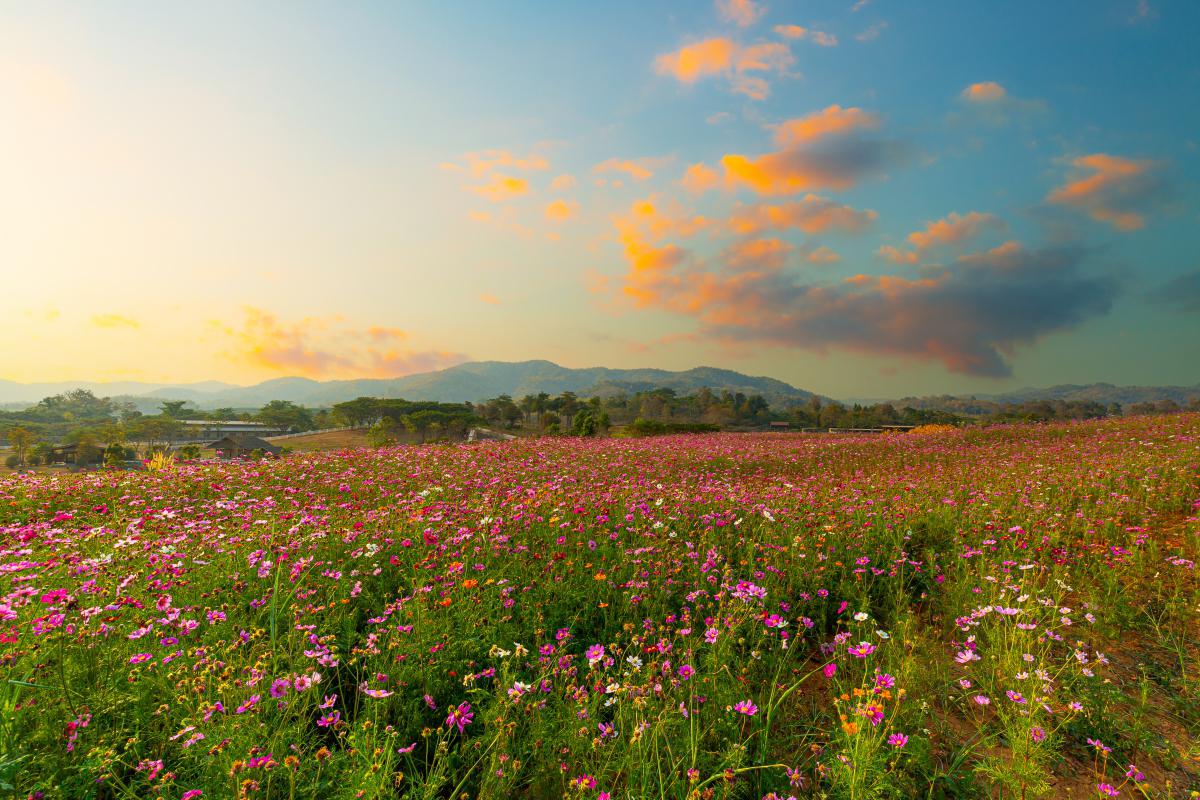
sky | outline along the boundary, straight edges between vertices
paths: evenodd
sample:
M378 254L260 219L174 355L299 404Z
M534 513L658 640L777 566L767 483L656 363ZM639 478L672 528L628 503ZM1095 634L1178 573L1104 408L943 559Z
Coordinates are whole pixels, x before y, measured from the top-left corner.
M109 380L253 382L293 374L321 379L400 376L474 360L548 359L569 367L728 367L840 398L987 392L1063 383L1190 384L1200 381L1200 58L1194 48L1200 5L1188 0L971 1L791 0L516 2L0 3L0 378L19 381Z

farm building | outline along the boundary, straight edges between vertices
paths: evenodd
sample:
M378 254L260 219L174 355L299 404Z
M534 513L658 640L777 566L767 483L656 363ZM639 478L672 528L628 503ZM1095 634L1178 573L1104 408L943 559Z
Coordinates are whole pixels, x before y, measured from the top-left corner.
M217 451L223 458L239 458L249 456L254 450L259 450L266 454L278 456L282 452L282 448L256 436L241 434L230 434L208 444L204 447Z
M269 425L265 423L237 420L183 420L182 423L189 432L194 434L197 439L215 439L228 435L249 435L261 437L266 437L288 433L287 429L277 426Z

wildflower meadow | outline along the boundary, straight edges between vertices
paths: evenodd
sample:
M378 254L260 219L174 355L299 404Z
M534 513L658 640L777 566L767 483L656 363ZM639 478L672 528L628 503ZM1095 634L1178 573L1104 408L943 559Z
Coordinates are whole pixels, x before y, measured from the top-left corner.
M548 438L312 453L259 462L175 463L150 471L0 477L0 796L39 798L573 798L607 800L640 798L1195 797L1200 785L1200 547L1200 414L891 435L713 434L632 439Z

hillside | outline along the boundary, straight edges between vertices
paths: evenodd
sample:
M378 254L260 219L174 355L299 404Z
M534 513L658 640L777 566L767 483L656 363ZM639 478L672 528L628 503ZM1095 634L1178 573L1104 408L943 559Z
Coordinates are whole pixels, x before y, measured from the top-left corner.
M188 400L201 408L256 408L273 399L288 400L308 406L325 406L363 396L445 402L480 401L505 394L515 397L542 392L553 395L568 391L584 396L666 387L684 395L706 386L713 390L760 394L773 404L805 401L813 394L773 378L748 376L734 371L701 366L683 372L657 369L566 368L549 361L539 360L520 362L468 362L450 368L392 379L367 379L319 381L296 377L280 378L245 387L213 382L171 386L163 384L67 382L48 384L22 384L0 380L0 402L33 403L43 397L75 388L86 388L101 396L125 396L141 405L152 406L162 399Z

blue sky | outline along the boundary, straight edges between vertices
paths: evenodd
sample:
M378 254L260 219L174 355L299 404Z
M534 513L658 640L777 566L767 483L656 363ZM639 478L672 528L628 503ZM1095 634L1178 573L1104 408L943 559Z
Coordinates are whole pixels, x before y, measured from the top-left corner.
M549 358L570 366L729 366L841 397L984 391L1062 382L1193 383L1200 379L1200 241L1197 197L1200 61L1192 48L1200 7L1181 1L1046 2L722 1L707 3L114 4L9 6L0 11L0 101L13 123L0 132L0 212L10 232L0 240L0 335L27 343L0 359L0 377L11 379L255 380L296 373L320 378L397 375L475 359Z

